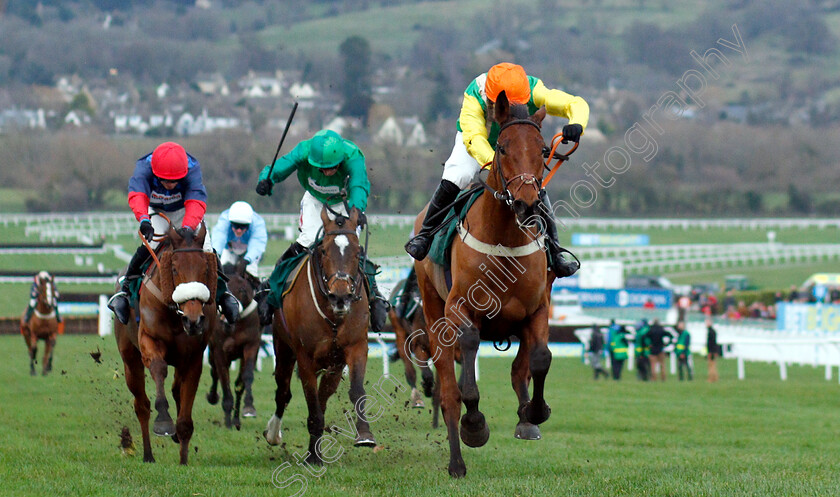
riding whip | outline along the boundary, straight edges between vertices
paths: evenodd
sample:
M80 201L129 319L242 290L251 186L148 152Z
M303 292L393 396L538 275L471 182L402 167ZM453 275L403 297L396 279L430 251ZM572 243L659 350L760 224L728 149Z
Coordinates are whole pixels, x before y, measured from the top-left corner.
M298 106L298 102L295 102L292 109L286 124L273 159L270 166L269 172L267 177L270 178L273 171L274 165L279 155L281 148L289 129L297 108Z

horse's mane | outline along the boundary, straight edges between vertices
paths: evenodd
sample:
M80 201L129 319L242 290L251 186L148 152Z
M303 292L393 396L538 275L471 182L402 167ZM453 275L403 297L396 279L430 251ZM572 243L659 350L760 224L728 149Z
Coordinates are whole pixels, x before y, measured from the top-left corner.
M527 119L531 116L527 105L523 104L514 104L510 106L510 114L512 119Z

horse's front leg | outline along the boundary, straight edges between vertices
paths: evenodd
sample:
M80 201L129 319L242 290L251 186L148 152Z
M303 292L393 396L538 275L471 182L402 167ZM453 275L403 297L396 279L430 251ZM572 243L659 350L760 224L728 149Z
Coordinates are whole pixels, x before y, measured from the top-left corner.
M323 461L317 449L324 430L324 416L319 399L318 392L318 386L315 367L311 358L306 356L306 352L302 352L298 354L298 374L301 380L304 394L308 409L307 427L310 435L309 449L306 455L306 463L320 466L323 465Z
M520 412L524 414L525 419L531 424L538 425L546 421L551 414L551 410L544 398L545 379L551 366L552 355L547 345L548 341L548 323L546 306L542 306L536 313L532 315L530 321L523 330L522 339L530 349L529 356L529 369L533 382L533 396L531 400L525 403Z
M216 405L219 401L218 388L218 377L215 364L216 358L216 352L215 348L211 346L209 349L209 357L211 380L210 388L206 396L207 401L212 405Z
M151 338L141 330L138 334L138 343L144 364L149 370L155 385L156 398L155 403L155 408L157 415L153 425L153 432L160 436L171 436L176 434L175 426L168 412L169 405L166 396L164 384L167 374L167 364L164 358L166 349L164 344Z
M140 424L143 443L144 462L155 462L152 452L149 429L150 409L150 402L145 390L145 372L140 352L124 335L118 332L117 341L120 354L124 363L125 380L128 388L134 397L134 410Z
M484 416L479 409L479 403L480 397L476 380L475 369L475 362L480 342L480 331L474 326L464 324L460 325L460 335L458 340L462 353L462 399L467 412L462 416L460 434L462 441L470 447L481 447L489 440L489 430Z
M541 437L540 429L537 425L530 423L525 415L525 407L530 401L529 389L530 371L530 353L531 351L530 342L526 340L520 340L518 352L511 366L511 382L513 389L517 396L518 400L518 409L517 411L519 419L515 429L514 438L528 440L539 440Z
M375 439L370 429L365 408L365 398L364 379L366 368L367 352L367 342L365 341L349 347L345 348L345 360L349 368L350 384L349 397L354 406L356 415L356 428L357 434L354 445L358 447L372 447L376 445Z
M202 371L202 365L203 353L196 353L193 358L178 375L180 378L179 393L178 397L179 401L177 417L176 430L177 435L180 445L180 464L187 465L189 452L189 443L194 430L192 415L192 410Z
M42 375L46 376L52 369L52 354L56 343L56 339L55 335L50 335L45 341L45 349L43 359L43 364Z
M244 407L241 411L242 417L256 417L257 413L253 403L252 385L254 380L256 365L256 360L259 348L259 342L253 344L245 347L241 361L241 369L239 378L242 383L242 391L237 383L237 390L236 411L239 413L240 401L243 400L241 396L244 389Z
M30 359L30 375L33 376L37 375L35 368L37 353L37 338L32 335L28 344Z

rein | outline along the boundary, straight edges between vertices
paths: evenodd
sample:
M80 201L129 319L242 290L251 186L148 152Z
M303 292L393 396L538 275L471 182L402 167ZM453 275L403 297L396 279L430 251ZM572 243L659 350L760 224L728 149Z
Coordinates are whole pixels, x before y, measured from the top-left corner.
M361 300L361 290L364 284L359 284L360 276L358 266L354 275L348 274L342 271L338 271L330 276L324 274L321 256L317 250L313 250L312 258L316 259L313 271L316 273L319 290L322 296L327 297L329 293L329 286L335 281L346 281L350 284L354 302ZM355 230L347 229L340 229L324 233L324 236L351 235L356 235Z

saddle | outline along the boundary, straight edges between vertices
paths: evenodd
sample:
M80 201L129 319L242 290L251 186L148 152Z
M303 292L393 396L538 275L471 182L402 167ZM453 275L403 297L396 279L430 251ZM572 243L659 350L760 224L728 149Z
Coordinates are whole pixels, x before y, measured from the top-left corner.
M451 254L451 245L458 230L458 226L465 218L469 210L484 190L482 189L476 191L471 189L460 192L446 216L446 217L433 239L428 256L436 265L443 266L448 271L450 266Z
M268 280L270 291L268 297L268 302L275 308L281 308L283 299L294 284L304 265L309 260L310 254L307 252L303 252L278 263L274 269Z

